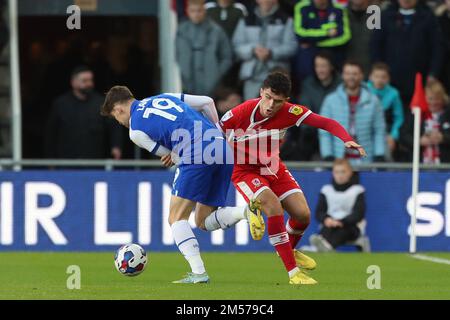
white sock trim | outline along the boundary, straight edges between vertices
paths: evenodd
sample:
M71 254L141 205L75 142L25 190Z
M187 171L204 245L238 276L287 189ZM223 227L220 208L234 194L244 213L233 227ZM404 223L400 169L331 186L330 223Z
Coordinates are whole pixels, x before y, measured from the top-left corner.
M295 268L289 271L288 272L290 278L294 276L300 269L297 267L295 267Z
M287 232L283 232L278 234L272 235L269 236L269 241L272 245L273 246L281 245L282 244L287 243L289 242L289 238Z

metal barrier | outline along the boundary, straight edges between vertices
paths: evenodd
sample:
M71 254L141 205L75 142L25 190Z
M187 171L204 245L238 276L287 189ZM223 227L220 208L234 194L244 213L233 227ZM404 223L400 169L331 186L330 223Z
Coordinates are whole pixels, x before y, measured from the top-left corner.
M102 160L80 159L25 159L21 160L7 159L0 159L0 170L10 170L19 171L25 168L41 169L70 167L73 168L102 168L108 172L117 168L132 168L136 169L143 168L162 168L163 166L159 160L118 160L106 159ZM360 171L387 170L412 170L412 163L399 163L387 162L385 163L375 163L354 165L355 169ZM310 162L286 161L285 163L289 168L294 169L322 170L331 168L333 163L331 162L314 161ZM420 164L420 170L431 170L435 171L450 170L450 164L431 165L429 164Z

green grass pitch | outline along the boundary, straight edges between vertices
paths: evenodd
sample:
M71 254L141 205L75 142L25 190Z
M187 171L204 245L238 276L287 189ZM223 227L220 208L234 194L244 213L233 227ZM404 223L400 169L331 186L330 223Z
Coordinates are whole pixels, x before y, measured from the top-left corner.
M414 259L407 254L380 253L366 254L359 253L311 254L318 263L318 268L310 273L320 284L313 286L290 286L280 259L273 253L202 253L212 282L207 285L176 285L169 282L180 278L188 269L188 265L179 253L159 253L149 252L149 262L145 271L137 277L124 277L115 270L113 263L113 253L18 253L2 252L0 256L0 299L168 299L173 300L200 299L258 299L450 299L450 265ZM68 265L78 265L81 269L81 290L69 290L66 286L67 279L70 275L66 273ZM369 265L376 265L380 267L381 275L381 289L367 289L367 280L371 275L366 272ZM450 259L450 253L428 253L429 256Z

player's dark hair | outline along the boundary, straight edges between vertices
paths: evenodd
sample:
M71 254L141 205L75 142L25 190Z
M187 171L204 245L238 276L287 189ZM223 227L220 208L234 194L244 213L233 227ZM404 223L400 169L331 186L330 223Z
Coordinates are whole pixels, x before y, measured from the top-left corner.
M270 74L269 74L263 83L262 88L266 89L270 88L275 95L281 95L285 97L289 97L291 92L291 81L289 77L289 76L284 73L280 72L274 72Z
M359 68L360 70L360 71L364 73L363 67L362 65L359 61L351 59L349 59L345 61L343 65L342 70L346 67L345 66L349 65L350 66L355 66Z
M115 104L119 103L123 103L128 101L132 99L134 99L134 97L130 90L125 86L114 86L107 92L106 96L105 101L101 109L101 115L106 116L110 116Z
M81 73L86 72L92 72L92 69L87 66L83 65L80 65L73 69L71 73L71 79L75 78L75 77Z

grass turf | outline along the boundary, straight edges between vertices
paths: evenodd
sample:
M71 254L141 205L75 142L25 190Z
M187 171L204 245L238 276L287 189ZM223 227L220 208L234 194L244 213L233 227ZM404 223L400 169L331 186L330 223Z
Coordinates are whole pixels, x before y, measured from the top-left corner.
M320 283L315 286L291 286L279 258L274 253L202 253L212 282L207 285L176 285L169 282L180 278L188 269L187 263L179 253L149 253L149 263L144 273L136 277L126 277L121 275L114 269L112 253L18 253L2 252L0 256L0 299L175 299L179 300L192 299L345 299L450 299L450 265L436 263L414 259L407 254L379 253L368 254L356 253L322 254L311 254L318 263L318 269L309 273ZM81 269L81 290L67 290L66 282L69 275L65 271L69 265L78 265ZM381 270L381 290L369 290L366 283L369 275L366 268L371 265L378 265ZM450 260L450 253L441 253L433 255Z

